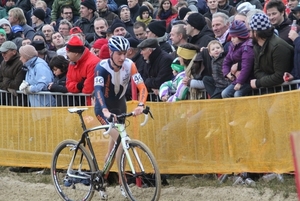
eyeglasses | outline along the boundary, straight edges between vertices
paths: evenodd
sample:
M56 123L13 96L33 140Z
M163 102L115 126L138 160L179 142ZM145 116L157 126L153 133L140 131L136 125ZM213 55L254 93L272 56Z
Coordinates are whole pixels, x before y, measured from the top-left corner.
M72 15L74 13L70 12L66 12L62 14L68 15Z

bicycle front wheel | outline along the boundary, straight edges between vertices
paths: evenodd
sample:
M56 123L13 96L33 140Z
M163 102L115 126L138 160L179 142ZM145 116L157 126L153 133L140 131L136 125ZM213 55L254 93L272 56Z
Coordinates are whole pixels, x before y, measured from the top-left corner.
M58 145L55 150L53 154L51 165L51 176L56 190L59 195L63 200L70 201L89 201L93 196L94 192L94 188L91 182L91 176L92 172L95 172L95 168L91 158L88 151L81 144L78 149L76 154L75 151L78 142L74 140L65 140ZM68 169L70 171L67 173Z
M142 200L155 201L159 200L161 189L161 178L158 166L156 161L152 153L148 147L143 143L139 141L135 140L130 140L128 143L129 146L128 151L129 156L126 156L126 153L123 149L118 158L118 162L119 174L124 189L127 195L131 200L135 201ZM135 171L131 170L130 163L132 166ZM132 173L135 172L135 174Z

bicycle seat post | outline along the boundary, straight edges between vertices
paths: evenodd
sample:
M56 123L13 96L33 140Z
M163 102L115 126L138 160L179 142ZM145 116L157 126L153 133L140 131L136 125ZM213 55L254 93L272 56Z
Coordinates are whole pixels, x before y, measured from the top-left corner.
M81 126L84 132L86 129L87 129L83 118L82 113L85 111L83 110L78 110L76 113L78 114L81 122Z

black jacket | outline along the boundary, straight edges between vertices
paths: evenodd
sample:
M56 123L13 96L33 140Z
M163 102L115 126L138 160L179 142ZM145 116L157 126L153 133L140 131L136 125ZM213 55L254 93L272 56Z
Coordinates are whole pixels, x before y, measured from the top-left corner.
M98 11L99 15L99 17L103 18L107 21L108 25L108 26L112 26L111 25L114 19L119 18L117 14L116 16L116 14L112 12L107 9L103 9L105 10L100 10Z
M93 41L94 39L94 32L95 34L94 27L94 21L98 16L97 17L94 13L93 19L92 17L91 20L89 20L85 18L81 18L77 20L74 24L74 28L76 26L80 27L80 28L83 32L85 35L86 39L89 43Z
M189 38L188 42L196 45L199 46L200 50L203 47L207 47L208 43L213 40L215 40L213 31L211 29L210 30L206 24L202 30L201 30L199 34L190 38Z

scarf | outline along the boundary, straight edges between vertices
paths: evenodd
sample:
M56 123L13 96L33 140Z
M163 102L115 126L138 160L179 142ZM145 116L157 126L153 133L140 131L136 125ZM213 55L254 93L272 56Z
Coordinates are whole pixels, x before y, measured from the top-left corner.
M152 20L152 18L150 15L149 18L145 19L141 19L139 15L136 19L136 21L142 22L146 24L147 27L148 25Z
M161 12L159 17L161 20L165 20L166 19L172 15L172 9L168 9L170 10L164 11Z
M229 29L219 38L216 39L222 44L224 44L226 41L229 30Z

